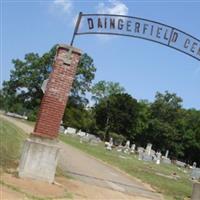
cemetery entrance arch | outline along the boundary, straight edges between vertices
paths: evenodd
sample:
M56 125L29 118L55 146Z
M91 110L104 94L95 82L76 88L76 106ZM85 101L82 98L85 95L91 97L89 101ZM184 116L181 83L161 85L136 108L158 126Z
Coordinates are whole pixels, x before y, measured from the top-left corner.
M72 47L75 37L75 36L82 35L96 34L109 35L116 35L125 36L142 39L155 42L174 49L178 51L188 55L199 61L200 61L200 40L187 33L176 28L165 24L150 20L136 17L120 15L98 14L84 14L80 12L77 20L74 32L71 43Z

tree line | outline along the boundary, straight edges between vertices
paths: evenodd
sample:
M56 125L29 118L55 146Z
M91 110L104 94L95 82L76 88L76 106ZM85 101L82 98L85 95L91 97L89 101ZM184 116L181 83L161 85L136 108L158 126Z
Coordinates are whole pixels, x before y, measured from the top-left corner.
M200 165L200 110L194 109L185 109L182 105L182 99L175 94L167 91L164 93L157 92L153 103L146 100L139 100L139 101L126 92L124 88L118 83L100 81L94 85L92 82L95 77L96 68L92 58L86 54L83 54L79 63L75 79L63 117L63 125L66 127L73 127L97 135L103 140L108 140L111 136L117 144L124 143L127 139L139 146L145 146L149 142L153 144L154 149L160 150L163 154L167 150L169 150L171 158L179 159L191 164L195 161ZM30 53L26 54L23 60L16 59L12 60L14 68L10 73L10 79L4 82L0 94L0 108L6 111L13 112L23 115L24 114L32 121L36 120L38 110L43 94L41 87L43 81L47 79L52 69L52 65L55 53L55 45L50 51L40 56L36 53ZM87 93L91 93L93 103L90 107Z

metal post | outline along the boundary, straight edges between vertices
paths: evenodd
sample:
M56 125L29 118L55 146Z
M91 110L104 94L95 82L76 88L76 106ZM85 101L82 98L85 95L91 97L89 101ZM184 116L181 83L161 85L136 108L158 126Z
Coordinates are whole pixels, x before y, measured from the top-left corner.
M80 23L82 15L82 12L80 12L76 23L74 31L70 45L73 46L73 41L74 43L75 36L78 30Z

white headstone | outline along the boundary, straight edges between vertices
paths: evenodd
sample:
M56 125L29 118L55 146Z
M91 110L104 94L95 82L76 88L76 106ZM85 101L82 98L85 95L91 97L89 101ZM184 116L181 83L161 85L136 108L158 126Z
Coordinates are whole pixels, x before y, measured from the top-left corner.
M159 152L157 152L156 155L157 161L156 159L156 164L160 164L161 156L162 154Z
M150 156L151 152L152 144L150 143L148 143L146 147L145 153Z
M113 138L111 137L109 142L111 147L113 146Z
M75 134L76 133L76 129L69 127L68 126L66 130L65 128L64 134Z
M88 138L88 134L87 133L80 130L77 132L78 137L79 136L82 137L87 136Z
M134 153L135 151L136 145L134 144L132 144L131 149L131 153Z
M168 158L169 150L167 150L165 154L165 157Z
M130 148L130 141L128 139L125 145L125 148Z

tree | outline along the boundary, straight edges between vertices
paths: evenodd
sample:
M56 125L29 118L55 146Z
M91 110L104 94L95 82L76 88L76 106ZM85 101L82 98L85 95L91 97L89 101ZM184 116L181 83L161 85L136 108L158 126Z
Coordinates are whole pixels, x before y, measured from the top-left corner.
M147 128L145 133L144 134L144 141L142 142L149 142L153 143L154 147L164 152L168 149L170 150L171 154L172 155L178 157L176 156L181 156L184 154L184 150L182 142L183 140L183 133L178 129L177 128L179 118L180 120L181 114L181 107L182 99L175 94L174 93L172 94L167 91L163 94L162 94L158 92L157 93L155 97L155 101L151 104L150 109L150 116L148 128Z
M193 109L188 109L190 110L183 109L182 112L182 116L177 128L178 129L183 133L183 143L182 143L184 147L184 155L182 156L182 160L183 158L186 159L191 165L194 161L196 162L199 164L200 164L200 160L199 156L200 150L200 111Z
M5 99L3 93L3 92L0 88L0 109L2 109L5 107L4 103L5 105L4 101L5 103Z
M73 127L77 129L80 129L87 132L94 133L96 132L96 126L93 109L92 108L88 108L83 104L77 104L76 101L73 100L72 95L69 99L63 118L63 122L64 126L68 127Z
M86 95L86 93L91 91L92 85L92 81L95 77L96 67L94 66L93 59L89 56L87 54L83 54L77 68L76 77L75 75L75 80L74 80L71 92L71 96L75 97L80 100Z
M106 98L102 99L95 107L96 119L97 126L100 130L104 130L108 129L110 133L111 132L112 132L123 135L127 138L132 139L134 138L134 133L137 115L138 113L138 105L136 100L132 98L129 94L125 93L121 94L117 94L111 95ZM109 105L107 107L107 101Z
M21 112L25 112L29 115L36 115L39 105L43 95L41 88L41 86L44 80L47 79L52 69L52 65L54 58L56 50L56 45L50 51L40 56L38 54L32 53L26 54L24 60L18 60L20 59L13 60L14 68L11 72L9 81L4 81L3 86L3 94L6 98L6 109L16 112L20 112L19 111L20 106L16 107L15 104L20 104L23 108ZM94 79L96 68L94 67L93 60L87 54L83 54L79 63L75 79L73 84L73 88L71 92L71 96L73 96L73 100L78 104L87 102L85 96L86 92L90 90L92 80Z
M158 92L156 93L155 100L151 106L151 113L152 117L159 118L161 121L170 123L170 124L174 123L179 116L179 112L182 106L181 104L183 100L174 93L172 93L172 94L167 91L166 90L164 94L162 94Z
M124 93L125 91L125 90L122 86L121 87L119 83L109 82L104 81L100 81L94 85L91 90L92 94L93 94L92 98L96 103L100 101L100 100L105 98L111 95Z
M136 119L135 136L135 141L133 142L140 144L146 145L146 138L144 136L146 133L147 128L148 130L150 118L151 117L150 112L150 106L151 104L146 100L140 100L138 103L138 115Z

